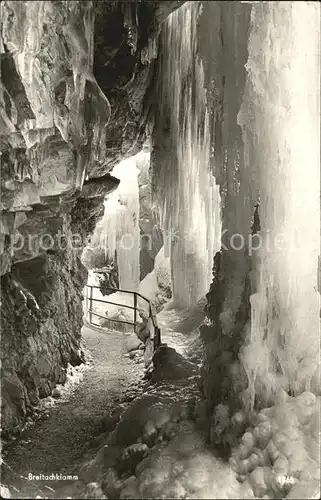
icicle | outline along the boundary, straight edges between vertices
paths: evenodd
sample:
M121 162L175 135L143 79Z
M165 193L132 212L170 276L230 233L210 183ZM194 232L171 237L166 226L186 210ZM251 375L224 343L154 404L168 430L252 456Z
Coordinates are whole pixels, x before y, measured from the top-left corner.
M257 257L257 293L251 298L252 308L252 329L248 345L243 352L242 361L249 378L249 387L253 406L255 392L268 399L280 388L297 393L309 388L310 382L316 369L320 350L319 325L320 297L317 291L317 265L320 246L320 139L319 131L320 93L320 4L312 2L262 2L252 7L252 13L246 88L239 118L247 151L246 157L253 157L253 148L258 165L248 165L257 181L260 192L260 214L262 245Z
M160 90L161 110L160 123L165 124L169 114L170 124L170 140L174 142L173 156L157 163L154 173L155 198L162 215L166 256L168 249L171 259L172 271L173 305L183 308L189 308L196 304L199 299L207 293L212 277L213 254L220 248L220 202L219 189L210 170L210 145L209 120L206 108L206 94L204 88L204 77L202 65L197 53L197 28L200 6L198 2L188 2L169 16L164 28L164 43L161 73L162 81Z

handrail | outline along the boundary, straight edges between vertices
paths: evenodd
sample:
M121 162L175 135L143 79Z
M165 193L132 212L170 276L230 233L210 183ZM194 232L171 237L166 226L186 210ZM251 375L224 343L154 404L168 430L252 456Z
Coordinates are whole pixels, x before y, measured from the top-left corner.
M130 306L125 304L115 303L116 302L107 301L99 299L92 299L93 301L103 303L108 303L110 304L119 306L131 309L135 309L135 307L134 306Z
M137 293L139 292L128 291L130 290L125 290L117 288L107 287L108 286L103 286L103 288L108 290L112 290L116 292L128 293L130 294ZM87 284L84 286L94 288L101 289L101 287L97 285L89 285ZM146 300L148 300L147 298Z
M153 312L152 302L141 294L139 292L119 289L118 288L104 287L105 289L110 290L117 292L127 293L133 295L134 301L134 306L130 306L126 304L121 304L106 300L97 299L93 298L93 289L95 288L100 290L101 287L94 285L90 285L86 284L85 286L90 290L90 295L89 298L87 292L85 296L86 300L86 310L89 314L89 323L99 327L96 323L93 323L92 318L93 315L103 319L124 324L128 324L134 326L134 330L136 333L136 328L139 323L137 323L137 311L141 308L138 308L137 303L137 297L139 297L147 302L149 306L148 314L150 319L151 319L154 330L154 351L158 348L161 342L160 337L160 329L158 328L156 315ZM99 314L93 311L92 306L92 302L97 302L109 304L127 308L134 311L134 322L110 318ZM89 302L89 309L88 306L88 300Z
M96 316L103 319L109 319L107 320L121 323L132 325L134 325L134 323L132 322L116 319L109 318L98 313L91 311L90 311L92 315ZM90 323L94 324L93 322ZM100 325L95 325L98 326Z
M138 292L135 292L137 296L138 296L144 300L151 304L151 301L148 300L150 299L148 299L142 295Z
M149 303L151 303L150 300L145 297L138 292L128 291L130 290L125 290L117 288L107 287L109 286L103 286L103 288L107 290L111 290L115 292L127 293L131 294L135 294L144 300ZM84 286L94 288L101 289L101 287L97 285L89 285L87 284ZM97 298L96 300L98 300Z

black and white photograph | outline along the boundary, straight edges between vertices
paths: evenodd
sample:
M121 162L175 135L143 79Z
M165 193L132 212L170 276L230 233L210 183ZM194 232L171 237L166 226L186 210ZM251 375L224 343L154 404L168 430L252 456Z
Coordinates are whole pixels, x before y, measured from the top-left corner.
M320 1L140 0L1 0L0 5L0 320L1 382L0 499L85 499L320 500L321 376L321 202L321 5Z

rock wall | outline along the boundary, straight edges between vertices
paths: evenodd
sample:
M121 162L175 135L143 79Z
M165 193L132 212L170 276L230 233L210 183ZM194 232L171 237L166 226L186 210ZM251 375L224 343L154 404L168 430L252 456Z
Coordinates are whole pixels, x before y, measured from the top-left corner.
M253 219L256 201L255 192L251 190L252 179L244 166L243 145L241 129L237 122L237 115L241 105L245 82L245 65L247 58L247 40L251 6L240 2L203 2L203 11L200 19L199 40L200 53L203 60L208 101L208 108L211 114L212 138L212 163L213 173L220 186L222 229L222 250L215 255L213 270L213 281L207 295L206 322L201 328L201 335L206 344L206 354L202 372L204 400L207 417L209 439L214 445L223 444L222 452L233 443L233 430L229 425L229 419L242 405L242 394L247 385L247 377L238 359L239 351L244 341L247 325L250 319L250 308L249 297L251 293L251 258L248 251L247 238L253 231ZM226 411L223 427L216 423L221 420L220 410L222 402ZM240 239L237 234L244 236L245 244L241 248Z
M149 97L153 72L153 60L157 54L157 37L160 23L182 2L133 2L51 1L39 2L1 1L1 33L0 44L1 66L0 97L1 203L0 246L2 341L2 427L6 433L18 428L39 398L49 394L56 383L64 382L66 364L81 362L79 351L82 317L82 288L86 278L86 272L78 257L103 212L103 198L118 186L118 180L107 174L120 159L138 152L145 137L150 113Z
M254 411L273 405L280 388L295 396L306 390L319 394L316 381L315 347L319 341L314 334L318 327L305 328L310 334L307 350L297 340L301 334L296 334L297 317L309 317L308 307L317 303L312 286L307 286L312 299L305 304L304 299L295 299L294 287L290 283L288 292L279 291L276 276L280 273L280 283L288 283L294 272L289 271L288 278L285 273L288 258L295 270L294 256L285 250L283 264L278 265L278 272L272 266L261 283L258 277L264 262L269 260L264 252L271 252L272 260L279 250L275 239L270 249L256 252L255 239L251 248L251 238L256 233L264 234L283 231L282 212L284 205L287 209L285 226L292 224L301 235L293 205L288 201L286 188L282 187L279 192L269 185L269 179L278 179L281 174L285 186L285 171L291 180L297 176L291 168L292 162L278 145L278 116L287 92L292 95L291 85L285 85L286 91L280 91L281 98L273 104L276 117L269 110L271 99L265 99L267 88L273 87L273 71L269 65L266 75L260 74L260 85L253 84L259 97L249 94L249 89L259 72L250 68L258 53L264 55L264 60L274 61L273 53L269 53L268 46L276 47L268 27L275 25L276 31L282 23L274 12L271 25L264 18L254 17L255 8L242 2L204 2L199 32L199 44L205 70L208 106L212 113L213 172L219 185L222 203L222 249L214 258L213 282L207 295L206 320L200 331L206 345L206 355L202 372L205 414L207 418L209 440L216 446L220 444L225 452L236 443L238 431L235 418L240 408L246 409L248 417ZM264 315L254 302L260 287L264 288L268 314ZM257 47L257 39L263 44L264 36L251 28L251 38L249 42L250 19L258 29L265 24L267 42L263 49ZM295 31L295 16L289 19L289 33L295 33L289 54L296 43L301 46L299 34ZM308 276L313 276L313 271L305 271L296 279L300 292ZM284 60L274 72L282 74L283 67L288 67L288 55L285 49ZM276 126L273 138L265 133L274 127L266 125L270 119L275 119ZM267 339L265 350L258 348L257 333L262 331L263 345ZM255 98L262 106L260 126L255 125L258 114ZM308 108L309 121L313 122L317 106ZM314 262L315 250L309 247L307 261ZM271 175L270 169L278 166L279 157L282 165L279 173ZM288 141L287 149L296 158L295 147ZM244 133L244 123L253 131L252 135ZM293 116L293 128L303 124ZM253 384L252 379L256 380L263 367L260 383ZM283 314L288 315L290 326L283 322ZM304 55L296 67L304 64L308 56ZM269 146L264 149L262 145L266 136ZM281 362L278 349L286 353ZM310 220L300 210L301 220ZM295 305L290 313L290 304L295 300ZM280 156L273 157L274 147ZM286 354L293 360L294 370ZM260 166L264 157L268 163ZM242 135L247 140L244 148ZM298 62L302 55L298 49ZM298 69L298 75L306 73ZM297 87L305 88L303 82ZM251 54L248 60L248 46Z
M82 321L82 288L85 271L78 258L67 267L59 257L47 253L28 261L13 265L11 273L6 274L1 281L2 307L2 351L5 355L2 362L2 425L5 430L10 431L16 430L23 419L32 411L32 407L38 403L40 398L48 396L57 383L64 383L66 378L66 367L69 362L75 365L83 361L79 346Z

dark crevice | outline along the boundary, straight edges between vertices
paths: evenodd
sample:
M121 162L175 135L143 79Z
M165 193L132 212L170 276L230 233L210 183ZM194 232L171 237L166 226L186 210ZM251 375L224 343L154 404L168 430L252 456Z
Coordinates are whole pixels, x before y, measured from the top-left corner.
M136 62L136 57L131 53L131 49L127 39L127 31L124 25L124 15L121 3L111 12L110 6L104 5L100 7L100 15L96 16L94 31L94 74L100 87L106 93L111 89L125 84L132 76Z
M15 63L13 57L5 46L5 53L0 55L1 65L1 79L8 93L15 104L18 115L17 125L20 125L25 120L35 119L35 116L31 108L24 88L19 75L16 69Z

